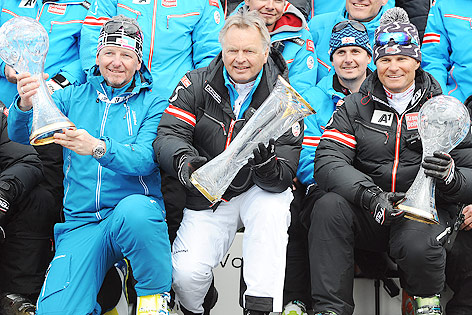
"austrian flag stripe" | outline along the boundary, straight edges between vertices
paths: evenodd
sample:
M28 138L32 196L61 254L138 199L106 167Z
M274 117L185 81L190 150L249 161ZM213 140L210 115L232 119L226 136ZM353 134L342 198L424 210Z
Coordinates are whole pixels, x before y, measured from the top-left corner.
M322 136L321 139L327 139L335 141L343 144L352 149L355 149L357 144L355 137L349 134L342 133L335 129L331 129L325 131Z
M195 127L196 123L196 116L186 111L176 107L172 105L170 105L166 108L165 113L169 114L177 118L178 119L183 121L194 127Z
M302 145L305 146L313 147L317 147L319 143L321 137L317 136L305 136L303 139Z
M426 33L425 35L424 33L423 44L428 43L440 43L440 39L441 35L436 33Z

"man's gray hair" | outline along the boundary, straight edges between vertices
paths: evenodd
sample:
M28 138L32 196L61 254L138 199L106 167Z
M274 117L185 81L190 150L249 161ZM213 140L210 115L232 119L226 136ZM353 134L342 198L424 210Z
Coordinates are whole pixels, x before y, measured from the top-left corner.
M258 30L261 36L262 40L262 44L264 49L268 48L270 44L270 36L264 20L259 16L257 10L250 11L244 8L239 10L230 16L226 21L224 26L221 30L219 34L219 41L223 47L224 45L224 39L228 30L232 27L235 26L241 29L252 28Z

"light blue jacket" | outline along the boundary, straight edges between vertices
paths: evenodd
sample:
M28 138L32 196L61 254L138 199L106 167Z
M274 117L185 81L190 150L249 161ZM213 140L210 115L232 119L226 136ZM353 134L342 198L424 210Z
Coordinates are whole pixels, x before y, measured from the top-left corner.
M308 92L308 100L317 113L309 116L304 119L305 124L304 137L297 173L297 177L305 186L314 183L314 159L316 150L325 127L334 112L339 101L343 99L345 95L336 91L333 87L333 77L336 72L332 71L321 80L316 87L311 88Z
M302 13L292 4L288 3L285 9L284 15L278 20L274 29L270 34L271 38L271 44L275 47L279 47L286 62L289 70L289 79L290 83L301 95L305 97L305 92L316 84L317 69L318 65L316 61L317 57L314 48L312 38L310 33L307 29L307 25ZM245 5L243 1L234 11L235 12ZM283 44L283 48L279 46Z
M470 43L472 36L472 1L468 0L446 1L438 1L430 9L426 28L422 45L422 68L433 75L435 79L439 82L444 93L455 97L463 103L468 96L472 95L472 65L471 50L472 46Z
M217 35L224 24L224 14L218 0L145 0L141 1L131 0L93 0L82 30L81 50L80 51L83 69L87 69L95 64L96 51L100 29L104 22L115 15L121 14L136 19L143 31L144 38L143 51L143 62L150 71L155 83L154 90L166 100L170 97L177 84L186 72L201 67L207 66L210 62L221 50Z
M344 4L342 8L338 11L319 15L308 23L308 26L312 35L319 62L317 80L319 81L328 74L331 68L331 63L329 55L329 44L333 27L339 22L348 19L348 15ZM371 21L363 23L366 27L370 41L371 47L373 47L374 41L374 34L376 29L379 25L380 19L383 13L388 9L394 6L395 2L391 0L389 0L387 4L381 8L379 14ZM368 66L373 72L376 68L373 61Z
M164 209L160 187L160 175L152 145L157 133L157 127L164 108L160 108L160 102L157 95L150 91L152 81L150 73L144 68L142 76L137 72L131 82L121 89L113 89L105 84L103 77L99 74L98 67L94 66L89 72L85 84L78 86L70 86L53 94L52 98L60 110L80 129L84 129L94 137L104 140L106 144L106 154L98 160L89 155L85 156L79 155L69 149L63 148L64 166L64 211L66 220L78 220L92 222L105 218L121 199L132 194L141 194L155 197L160 203L161 208ZM23 113L15 103L10 109L8 119L8 130L10 138L15 141L27 143L31 124L32 110Z
M50 78L60 73L72 83L81 83L85 82L85 75L82 70L79 58L79 47L80 33L89 5L86 1L78 0L59 0L55 2L49 1L31 1L29 6L27 1L13 0L0 0L1 15L0 16L0 24L2 25L7 21L16 16L24 16L33 18L39 21L44 27L48 33L49 39L49 50L45 64L45 72L49 74ZM17 94L17 89L16 85L8 82L5 77L5 63L0 59L0 100L6 105L11 104L14 98Z

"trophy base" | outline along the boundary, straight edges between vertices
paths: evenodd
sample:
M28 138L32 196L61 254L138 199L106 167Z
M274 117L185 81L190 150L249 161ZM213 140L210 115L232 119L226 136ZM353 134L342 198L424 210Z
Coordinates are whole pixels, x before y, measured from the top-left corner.
M30 144L36 146L44 145L49 144L54 142L53 137L54 133L62 133L64 129L76 129L75 125L69 121L64 121L62 122L54 123L37 129L33 131L30 137Z
M416 208L401 204L400 203L397 207L397 208L404 211L405 213L404 217L408 219L428 224L439 224L439 221L430 213L424 210Z
M210 202L215 203L220 200L222 196L214 196L207 191L203 186L199 184L197 180L195 178L191 177L191 181L192 183Z

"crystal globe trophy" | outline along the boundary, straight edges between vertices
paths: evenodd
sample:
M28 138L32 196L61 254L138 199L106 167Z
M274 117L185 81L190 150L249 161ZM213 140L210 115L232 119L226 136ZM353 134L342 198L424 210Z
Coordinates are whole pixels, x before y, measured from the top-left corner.
M194 186L210 201L214 203L219 201L241 168L247 163L249 158L253 156L253 151L261 141L266 146L271 138L277 139L292 127L292 131L299 132L303 131L293 127L296 122L311 114L315 113L311 106L303 99L295 89L279 75L275 87L266 99L244 126L226 149L220 154L193 172L190 179Z
M75 125L57 108L52 99L43 76L45 59L48 51L48 36L46 31L42 25L34 19L27 17L18 16L9 20L0 27L0 58L7 64L19 73L29 72L32 77L36 77L40 85L36 94L32 96L33 110L32 130L30 136L30 143L33 145L43 145L53 142L53 134L57 132L61 133L63 129L75 128Z
M421 108L418 114L418 130L421 138L423 150L422 161L427 156L432 156L434 151L438 150L448 153L462 141L468 133L470 126L470 120L469 113L465 106L457 99L450 96L441 95L432 98L426 102ZM419 171L413 183L406 193L404 200L396 207L405 211L405 217L414 220L430 224L439 224L439 220L435 204L435 182L432 177L428 176L424 173L424 169L421 165Z

